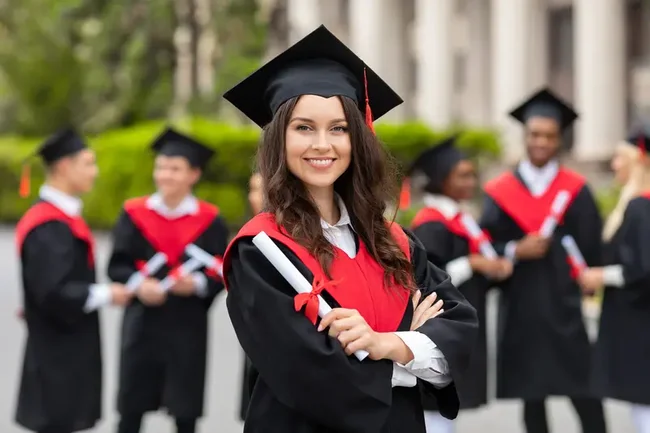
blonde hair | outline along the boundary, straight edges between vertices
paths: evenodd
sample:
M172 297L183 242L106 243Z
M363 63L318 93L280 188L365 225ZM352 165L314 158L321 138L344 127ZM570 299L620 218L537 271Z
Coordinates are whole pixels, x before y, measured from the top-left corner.
M627 142L620 142L616 148L616 153L622 154L630 162L630 175L627 183L623 186L616 206L607 219L603 231L603 240L608 241L612 238L621 225L625 211L630 201L646 190L650 189L650 166L643 160L639 148Z

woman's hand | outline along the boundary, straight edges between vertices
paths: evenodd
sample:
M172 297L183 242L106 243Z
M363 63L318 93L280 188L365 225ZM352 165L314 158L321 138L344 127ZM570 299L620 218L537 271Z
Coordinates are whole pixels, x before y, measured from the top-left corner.
M412 299L414 312L410 328L411 332L423 325L426 321L443 313L444 312L442 299L436 302L437 295L434 291L421 302L420 301L422 295L420 289L414 294Z
M339 308L335 308L322 319L317 330L322 331L329 327L328 334L339 341L344 350L347 355L351 355L358 350L364 350L368 352L370 359L375 360L385 359L390 348L385 344L386 342L382 337L383 334L375 332L367 323L365 319L356 310Z
M578 282L584 294L588 295L592 295L598 291L603 285L604 280L603 275L603 268L599 267L592 268L588 268L582 271L578 278Z

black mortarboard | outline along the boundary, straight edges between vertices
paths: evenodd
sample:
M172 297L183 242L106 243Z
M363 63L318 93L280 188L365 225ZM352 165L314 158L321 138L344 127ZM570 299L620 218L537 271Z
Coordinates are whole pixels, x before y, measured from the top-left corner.
M82 150L87 148L84 138L72 127L67 127L56 132L46 139L37 149L35 153L30 155L24 162L21 177L19 194L23 197L27 197L30 192L30 159L35 155L39 155L46 165L50 165L65 157L73 155Z
M442 185L458 162L467 159L466 155L456 147L456 141L459 135L457 134L448 138L436 145L424 151L412 162L408 169L406 174L407 178L402 185L402 190L400 198L400 208L404 209L410 207L410 177L417 172L422 173L427 179L427 189L437 192L442 189Z
M214 151L190 137L182 134L171 128L166 128L164 132L157 137L150 147L158 154L168 156L177 156L186 158L192 167L203 169L206 165L210 158L214 155Z
M316 95L328 98L334 96L346 96L356 101L360 109L366 116L366 121L372 129L372 122L403 102L401 98L373 71L352 51L329 31L326 27L322 25L269 62L224 94L225 98L259 126L263 127L271 121L278 108L289 99L303 95Z
M627 140L629 143L638 147L644 155L645 155L650 147L650 125L644 121L632 129Z
M547 88L544 88L534 94L523 103L509 113L513 117L520 122L524 124L532 117L540 117L555 119L560 126L560 130L564 130L570 126L578 118L578 114L567 103L557 96Z

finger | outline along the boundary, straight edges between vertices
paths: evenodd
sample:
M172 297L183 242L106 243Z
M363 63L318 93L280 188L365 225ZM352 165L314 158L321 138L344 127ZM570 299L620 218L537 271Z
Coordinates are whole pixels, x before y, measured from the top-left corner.
M357 326L353 328L342 332L336 337L341 344L344 349L348 344L358 339L367 333L367 329L362 326Z
M443 314L445 310L444 309L440 309L439 311L435 313L433 317L436 317L442 314L442 312Z
M318 330L321 331L326 328L330 326L334 321L347 317L353 316L354 315L358 315L358 312L355 310L339 308L333 309L323 317L319 325Z
M419 290L417 290L414 294L412 298L413 307L414 311L417 307L419 303L421 296L421 291Z
M438 293L434 292L433 293L427 296L420 304L416 310L415 314L416 313L420 315L429 308L433 305L437 298L437 294Z
M442 299L435 304L424 312L419 319L416 325L416 329L422 326L428 320L436 316L442 308L443 304Z
M364 325L366 324L361 316L351 316L353 317L348 317L336 320L329 326L330 335L332 331L337 335L343 332L356 327L363 324Z
M349 343L345 348L345 353L349 356L360 350L366 350L370 342L370 334L364 334L359 338Z

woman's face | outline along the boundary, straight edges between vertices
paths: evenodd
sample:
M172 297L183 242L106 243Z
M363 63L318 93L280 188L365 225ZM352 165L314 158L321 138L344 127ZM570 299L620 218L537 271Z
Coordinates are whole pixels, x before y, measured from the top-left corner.
M249 191L248 198L253 214L257 214L262 211L263 203L262 179L260 174L257 173L252 175L249 181Z
M457 201L469 200L473 197L477 181L476 171L473 163L469 160L462 160L454 167L447 178L443 190L444 194Z
M347 170L351 161L351 145L348 127L342 104L339 97L324 98L316 95L305 95L300 97L294 109L289 121L286 132L285 145L287 165L290 172L304 183L312 195L319 190L328 189L333 189L334 182Z
M629 181L632 166L638 150L631 145L626 143L627 144L621 144L615 148L616 150L611 162L611 169L613 170L616 183L620 185L624 185Z

